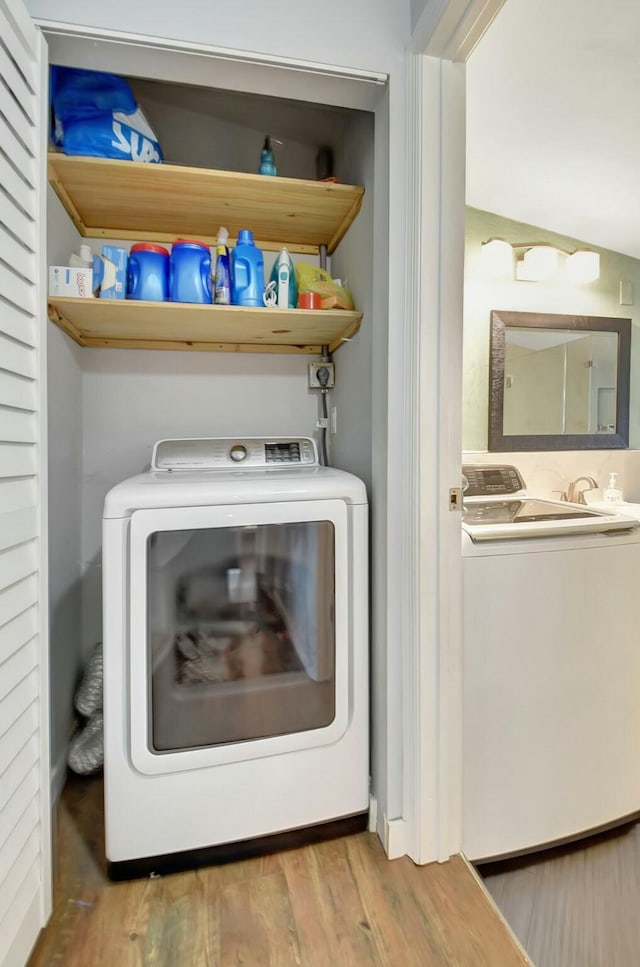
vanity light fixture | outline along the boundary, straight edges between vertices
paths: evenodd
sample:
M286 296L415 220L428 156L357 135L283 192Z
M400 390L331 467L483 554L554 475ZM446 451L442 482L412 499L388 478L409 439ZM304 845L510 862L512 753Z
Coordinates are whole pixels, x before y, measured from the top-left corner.
M598 279L600 273L599 254L589 249L581 248L571 252L549 243L542 242L510 243L500 238L491 238L482 244L481 255L486 275L495 279L513 277L513 257L515 252L516 258L515 278L520 281L544 281L552 278L557 274L560 254L566 258L566 273L569 281L579 284L589 283Z

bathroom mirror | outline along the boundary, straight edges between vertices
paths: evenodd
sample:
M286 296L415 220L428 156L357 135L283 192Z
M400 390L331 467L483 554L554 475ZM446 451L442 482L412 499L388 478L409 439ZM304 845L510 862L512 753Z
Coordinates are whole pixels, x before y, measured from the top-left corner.
M607 449L628 448L631 319L493 310L491 314L489 385L489 451Z

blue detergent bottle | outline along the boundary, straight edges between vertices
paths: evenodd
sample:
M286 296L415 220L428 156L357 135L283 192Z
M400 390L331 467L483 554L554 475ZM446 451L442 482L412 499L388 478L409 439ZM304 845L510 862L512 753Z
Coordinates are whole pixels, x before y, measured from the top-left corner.
M237 244L230 252L231 274L231 301L233 305L253 307L264 307L263 298L265 285L264 276L264 261L262 251L256 247L252 231L247 229L241 229L238 234Z

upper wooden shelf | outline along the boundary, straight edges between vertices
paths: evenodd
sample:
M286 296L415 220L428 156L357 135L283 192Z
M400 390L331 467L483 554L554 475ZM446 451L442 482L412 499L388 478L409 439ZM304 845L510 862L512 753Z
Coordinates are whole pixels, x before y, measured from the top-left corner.
M285 245L293 252L315 254L326 244L329 255L334 251L360 209L364 187L161 164L151 164L104 159L66 156L55 152L49 154L48 165L50 182L82 236L169 242L179 237L194 238L214 244L219 226L225 225L233 241L242 227L252 229L257 246L275 252Z
M358 331L363 314L353 311L250 308L225 306L50 296L49 301L49 317L81 346L107 348L228 351L239 352L320 354L325 344L332 352Z

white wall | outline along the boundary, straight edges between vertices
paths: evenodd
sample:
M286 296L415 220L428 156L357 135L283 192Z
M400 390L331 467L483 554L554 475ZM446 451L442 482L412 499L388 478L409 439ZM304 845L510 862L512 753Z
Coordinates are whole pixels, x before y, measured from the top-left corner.
M171 0L139 0L135 3L120 0L104 3L99 0L86 0L81 5L74 0L26 0L32 17L87 25L238 49L287 56L298 59L370 70L389 70L396 60L397 51L405 49L410 33L408 0L391 3L386 0L328 0L320 7L310 4L293 6L286 0L272 0L268 3L257 2L204 4L199 2L183 2L178 9Z
M54 790L58 791L63 774L66 748L73 721L73 693L82 663L81 606L81 512L83 495L82 476L82 351L54 325L50 323L47 330L48 374L49 492L50 605L51 759L54 771ZM48 255L50 264L66 264L68 253L77 247L79 236L50 187L48 193Z
M640 448L640 261L600 248L600 278L595 283L576 285L560 279L542 283L519 282L512 279L497 281L487 277L480 261L481 243L492 237L499 237L511 242L546 241L571 251L586 243L467 207L465 262L464 345L463 448L468 451L482 451L487 449L489 348L489 318L492 309L632 318L631 382L630 397L630 448ZM619 305L619 284L621 280L632 282L634 305Z

